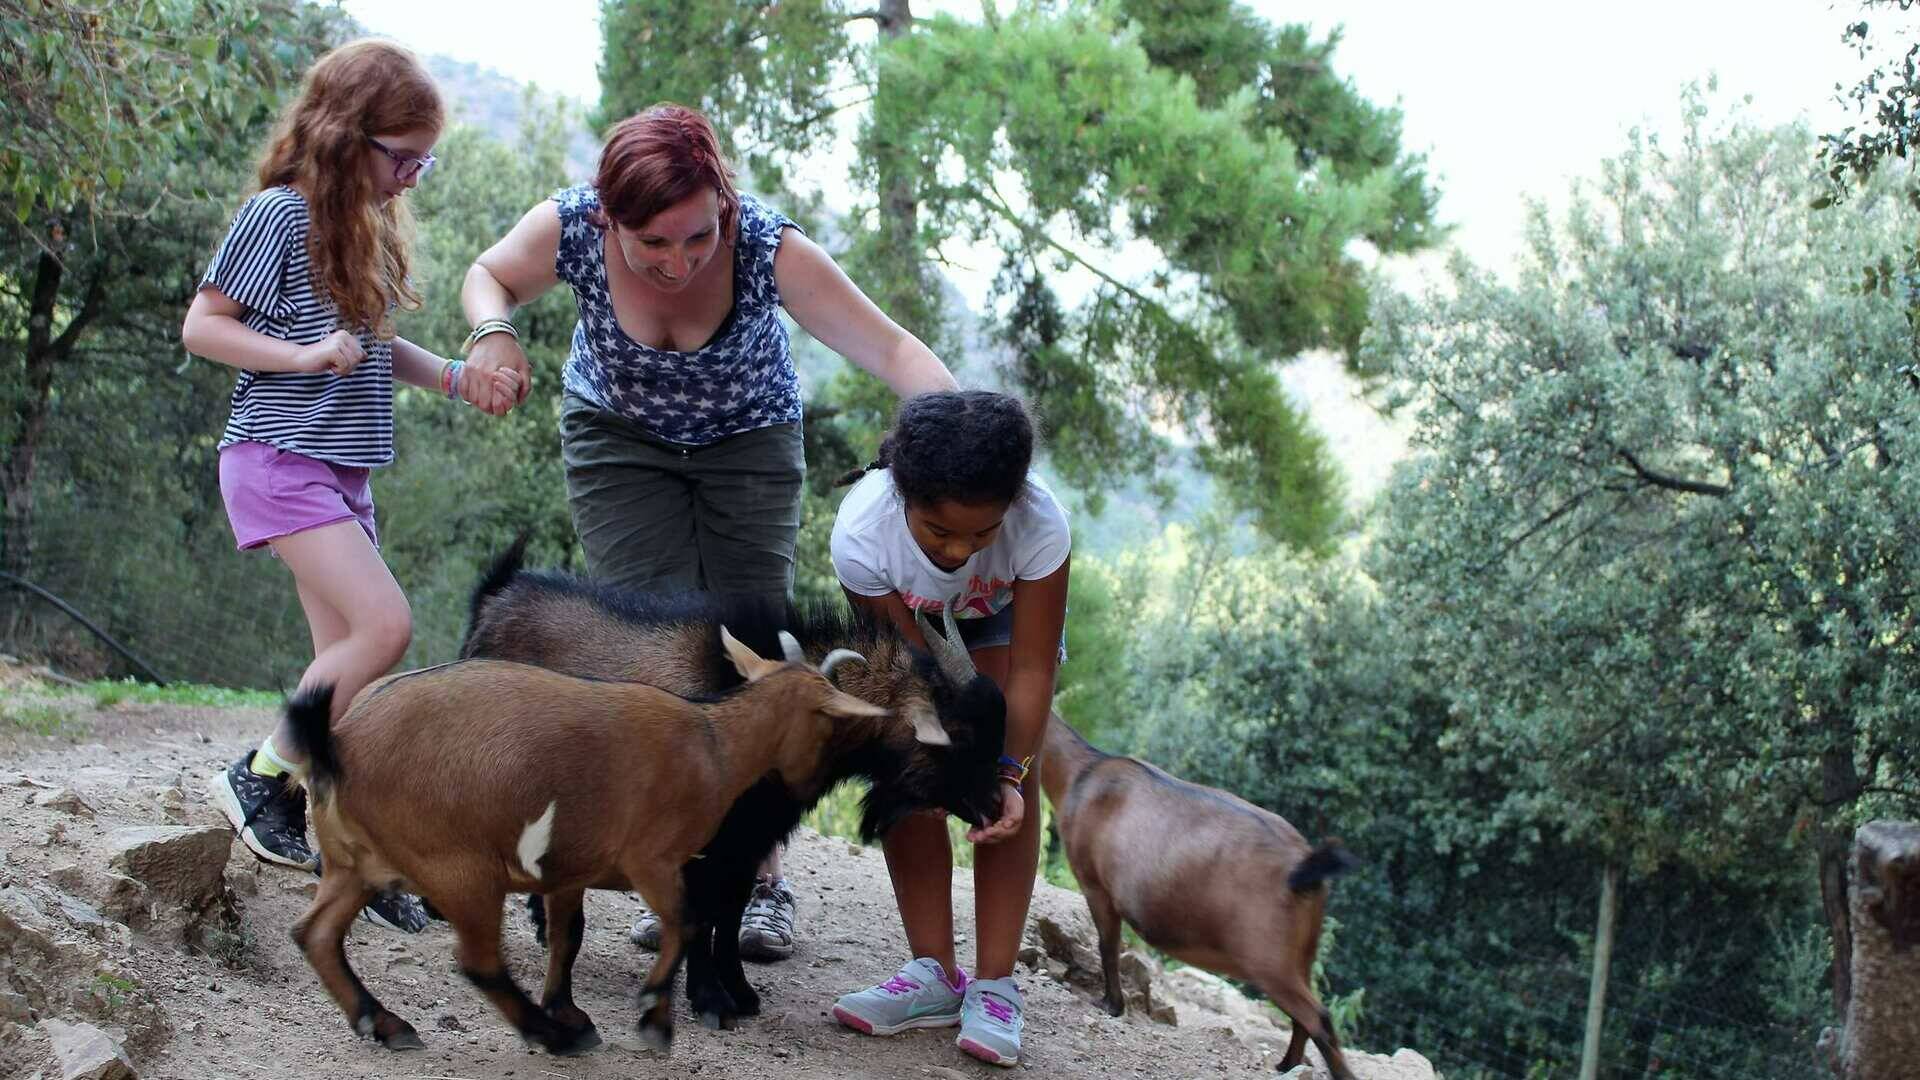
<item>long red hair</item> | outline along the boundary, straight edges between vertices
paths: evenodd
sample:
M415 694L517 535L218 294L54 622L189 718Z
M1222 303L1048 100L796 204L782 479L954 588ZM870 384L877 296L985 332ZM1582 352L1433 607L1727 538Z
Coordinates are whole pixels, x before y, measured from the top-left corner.
M257 172L261 187L295 186L307 196L310 213L309 245L315 282L333 298L345 327L367 327L382 339L393 336L391 307L419 308L422 299L409 283L413 221L402 197L379 204L365 164L370 136L444 126L444 108L434 81L411 52L386 40L362 39L340 46L321 57L306 74L299 96L282 115Z
M716 136L707 118L696 110L672 103L661 103L619 122L608 133L594 181L602 212L597 223L604 229L609 220L629 228L639 228L660 212L707 188L716 191L721 238L732 245L739 212L739 197L733 182L733 172L720 150Z

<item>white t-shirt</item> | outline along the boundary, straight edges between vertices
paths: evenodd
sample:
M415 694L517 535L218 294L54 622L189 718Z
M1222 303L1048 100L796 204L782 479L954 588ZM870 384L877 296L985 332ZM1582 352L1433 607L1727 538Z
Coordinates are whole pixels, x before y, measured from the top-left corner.
M951 573L937 568L910 535L902 501L888 468L871 471L853 487L840 506L831 535L831 554L838 577L845 589L862 596L882 596L896 591L908 607L938 613L949 597L959 597L954 612L956 619L981 618L996 614L1012 601L1013 581L1042 579L1060 568L1069 555L1070 537L1067 515L1045 484L1030 472L1025 488L1009 507L996 540Z

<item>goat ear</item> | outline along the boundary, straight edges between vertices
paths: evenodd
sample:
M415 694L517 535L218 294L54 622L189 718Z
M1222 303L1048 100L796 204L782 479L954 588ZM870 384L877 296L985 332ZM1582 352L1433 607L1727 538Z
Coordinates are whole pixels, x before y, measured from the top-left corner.
M891 715L891 711L834 688L829 693L820 710L828 715L846 718L869 717L883 717Z
M719 630L722 646L731 661L744 679L750 683L762 677L769 671L782 665L777 662L764 659L733 637L723 625Z
M933 709L923 704L917 704L906 709L905 717L913 727L916 740L923 744L935 746L952 746L951 738L939 720L937 715Z

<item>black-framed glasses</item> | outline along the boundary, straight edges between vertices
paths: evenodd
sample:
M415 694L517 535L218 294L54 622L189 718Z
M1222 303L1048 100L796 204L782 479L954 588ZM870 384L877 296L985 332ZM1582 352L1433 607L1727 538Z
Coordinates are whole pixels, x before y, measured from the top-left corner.
M405 182L417 178L423 180L436 164L437 158L430 153L422 156L414 156L401 153L385 145L371 136L366 136L367 142L388 157L394 163L394 177L396 181Z

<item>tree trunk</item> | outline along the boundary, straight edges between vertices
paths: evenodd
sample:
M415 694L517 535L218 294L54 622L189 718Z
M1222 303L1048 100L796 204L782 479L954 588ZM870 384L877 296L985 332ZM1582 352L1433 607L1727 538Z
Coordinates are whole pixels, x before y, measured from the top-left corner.
M877 136L873 146L878 184L879 233L875 261L878 275L870 284L880 307L898 323L930 344L936 342L940 321L940 299L927 284L919 238L916 172L905 148L893 141L893 135L911 126L909 118L915 105L891 86L883 56L879 57L874 108ZM880 0L878 6L879 52L910 34L915 20L909 0Z
M1618 868L1611 863L1604 868L1594 951L1594 955L1580 1074L1580 1080L1597 1080L1600 1060L1600 1047L1611 958L1615 939L1615 929L1618 907Z
M1847 867L1850 839L1840 828L1822 825L1815 838L1823 912L1829 928L1833 955L1832 986L1836 1015L1846 1016L1852 984L1852 933L1850 924ZM1821 805L1830 810L1847 806L1858 798L1862 786L1854 759L1851 724L1830 718L1828 726L1832 738L1821 757L1822 779Z
M13 398L17 424L0 466L0 498L4 498L4 536L0 538L0 567L21 578L31 580L34 509L34 484L38 452L50 412L52 379L57 364L69 355L78 336L98 315L102 306L104 273L96 275L89 284L79 309L56 339L51 330L66 267L54 256L43 251L38 260L29 309L28 330L21 384Z

